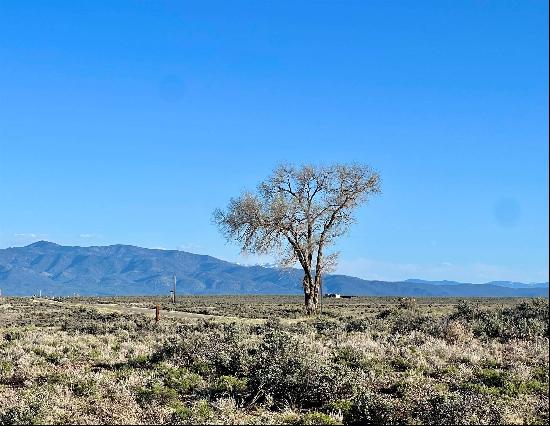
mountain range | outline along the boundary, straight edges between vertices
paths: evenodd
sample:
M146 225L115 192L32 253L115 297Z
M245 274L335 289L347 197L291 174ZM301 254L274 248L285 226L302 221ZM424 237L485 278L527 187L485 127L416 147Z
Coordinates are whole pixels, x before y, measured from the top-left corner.
M3 295L25 296L37 294L61 296L66 295L167 295L172 287L173 275L177 276L177 294L301 294L302 271L295 269L281 269L269 266L246 266L228 262L209 256L174 250L147 249L128 245L82 247L62 246L51 242L41 241L24 247L13 247L0 250L0 287ZM507 281L497 281L484 284L461 283L452 281L429 281L414 279L396 282L374 281L343 275L327 275L323 280L324 292L351 295L390 296L479 297L548 297L548 282L527 284Z

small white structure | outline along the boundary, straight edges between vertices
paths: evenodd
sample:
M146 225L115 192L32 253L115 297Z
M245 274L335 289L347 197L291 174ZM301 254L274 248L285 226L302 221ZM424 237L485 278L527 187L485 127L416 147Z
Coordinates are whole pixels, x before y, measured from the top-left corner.
M333 293L329 293L325 295L325 297L330 298L341 298L341 295L339 294Z

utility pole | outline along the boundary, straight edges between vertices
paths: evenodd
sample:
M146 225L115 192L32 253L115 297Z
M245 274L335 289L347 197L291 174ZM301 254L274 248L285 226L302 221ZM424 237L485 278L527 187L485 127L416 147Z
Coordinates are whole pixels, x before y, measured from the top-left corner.
M177 279L176 281L176 276L174 273L173 278L174 282L173 283L173 302L175 305L176 301L176 285Z

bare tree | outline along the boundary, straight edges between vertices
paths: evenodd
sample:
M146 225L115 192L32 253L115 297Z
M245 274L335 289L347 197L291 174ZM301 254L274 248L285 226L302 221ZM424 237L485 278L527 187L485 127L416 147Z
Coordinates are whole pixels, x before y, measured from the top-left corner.
M325 249L346 232L355 220L353 214L357 207L368 200L370 196L380 193L380 176L368 166L356 164L348 165L337 164L329 166L306 165L299 167L288 165L281 165L264 181L259 184L256 193L245 192L237 198L232 198L226 210L217 209L214 213L214 220L228 240L236 240L241 246L242 252L259 254L276 253L280 266L293 266L298 262L304 270L303 284L306 311L309 316L317 311L319 300L319 291L323 273L331 271L335 267L338 253L325 254Z

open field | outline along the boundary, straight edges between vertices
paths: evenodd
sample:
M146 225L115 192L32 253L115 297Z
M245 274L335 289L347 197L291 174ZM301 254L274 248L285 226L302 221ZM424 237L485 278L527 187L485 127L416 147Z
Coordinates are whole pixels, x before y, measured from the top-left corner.
M151 309L158 303L163 310L185 312L206 315L235 317L254 319L267 319L275 317L283 319L304 319L303 296L178 296L176 304L171 303L168 297L98 297L60 298L55 300L86 304L114 304L130 308L137 307ZM402 304L402 300L409 304L410 298L386 297L354 297L350 299L322 298L322 313L325 318L349 320L376 315L380 310L395 307ZM423 314L432 314L438 316L448 313L463 299L459 298L443 298L430 297L414 299L414 304L422 309ZM467 298L470 303L488 307L505 307L529 299L507 298Z
M41 299L5 298L0 301L0 424L53 423L170 423L181 424L214 423L345 424L364 423L418 424L521 423L548 423L548 299L416 299L378 298L324 299L323 314L320 318L304 318L301 297L285 296L180 297L175 305L162 297ZM154 322L154 305L161 304L161 322Z

